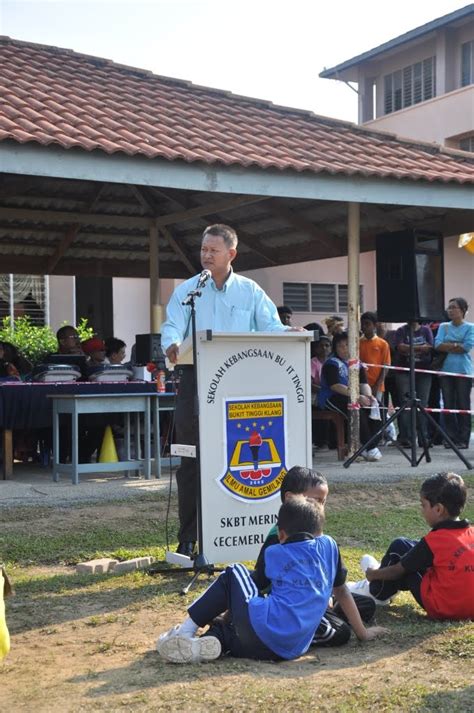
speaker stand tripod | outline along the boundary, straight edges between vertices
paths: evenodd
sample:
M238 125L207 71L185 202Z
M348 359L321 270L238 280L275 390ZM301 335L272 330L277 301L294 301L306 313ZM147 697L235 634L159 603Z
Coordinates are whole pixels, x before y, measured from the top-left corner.
M417 467L424 457L427 463L432 462L425 436L422 428L420 428L420 439L422 450L421 456L417 457L417 415L421 421L424 417L450 446L469 471L473 466L463 455L445 431L426 409L421 405L420 401L416 396L415 360L413 334L414 330L412 321L409 326L409 391L408 398L402 405L382 426L379 430L348 459L343 464L344 468L348 468L363 452L371 448L372 444L377 443L380 438L387 430L391 423L398 420L406 411L410 411L411 419L411 442L410 455L398 442L394 442L398 449L407 459L413 467Z

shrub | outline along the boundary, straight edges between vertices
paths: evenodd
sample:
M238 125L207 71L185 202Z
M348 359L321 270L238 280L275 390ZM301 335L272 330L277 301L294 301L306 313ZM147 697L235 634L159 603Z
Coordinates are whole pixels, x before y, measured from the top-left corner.
M57 351L57 344L56 335L53 331L50 326L39 326L32 324L30 316L22 316L12 321L10 316L3 318L0 328L0 341L6 341L11 343L34 365L39 364L45 355ZM82 317L76 328L82 341L95 335L93 328L88 326L88 320Z

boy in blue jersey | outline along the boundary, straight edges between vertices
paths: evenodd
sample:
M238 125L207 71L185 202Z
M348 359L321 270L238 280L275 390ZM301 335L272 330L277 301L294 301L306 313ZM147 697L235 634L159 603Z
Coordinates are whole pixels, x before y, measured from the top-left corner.
M374 617L376 606L372 598L358 593L350 596L346 587L347 570L339 552L339 556L334 584L334 592L336 596L335 605L328 606L318 625L313 637L312 646L340 646L346 644L350 640L352 631L363 631L363 624L368 622ZM303 495L307 498L317 501L324 508L329 492L327 480L323 474L315 470L300 466L293 466L286 474L281 485L280 493L282 504L298 495ZM267 548L279 542L276 524L269 532L259 554L252 576L260 592L266 592L271 584L265 569L265 552Z
M308 650L319 622L327 607L336 573L339 554L337 546L332 538L322 534L324 512L321 504L297 495L281 506L278 517L278 530L279 544L268 547L265 553L265 567L271 582L271 592L266 596L260 596L251 574L243 564L230 565L209 588L188 609L189 617L182 623L161 636L157 643L157 650L162 657L173 663L199 662L217 659L223 652L238 657L278 661L297 658ZM369 629L357 632L360 639L370 639L385 631L376 627ZM210 629L201 638L195 635L199 627L203 627L210 623Z

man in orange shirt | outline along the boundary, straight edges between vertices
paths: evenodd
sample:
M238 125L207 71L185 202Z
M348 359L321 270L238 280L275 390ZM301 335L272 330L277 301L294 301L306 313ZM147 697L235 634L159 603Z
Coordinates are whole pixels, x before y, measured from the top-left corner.
M361 362L376 365L390 365L391 363L389 344L383 339L376 335L376 328L377 316L371 312L365 312L361 318L361 328L363 335L360 340L359 346L360 358ZM384 382L386 373L386 369L376 366L369 366L367 369L367 382L371 388L373 394L379 402L385 389Z

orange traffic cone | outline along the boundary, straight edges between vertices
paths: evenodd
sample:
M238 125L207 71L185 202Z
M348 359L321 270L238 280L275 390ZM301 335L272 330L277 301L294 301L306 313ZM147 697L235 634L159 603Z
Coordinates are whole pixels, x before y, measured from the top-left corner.
M112 431L110 424L105 430L99 456L99 463L111 463L119 461Z

